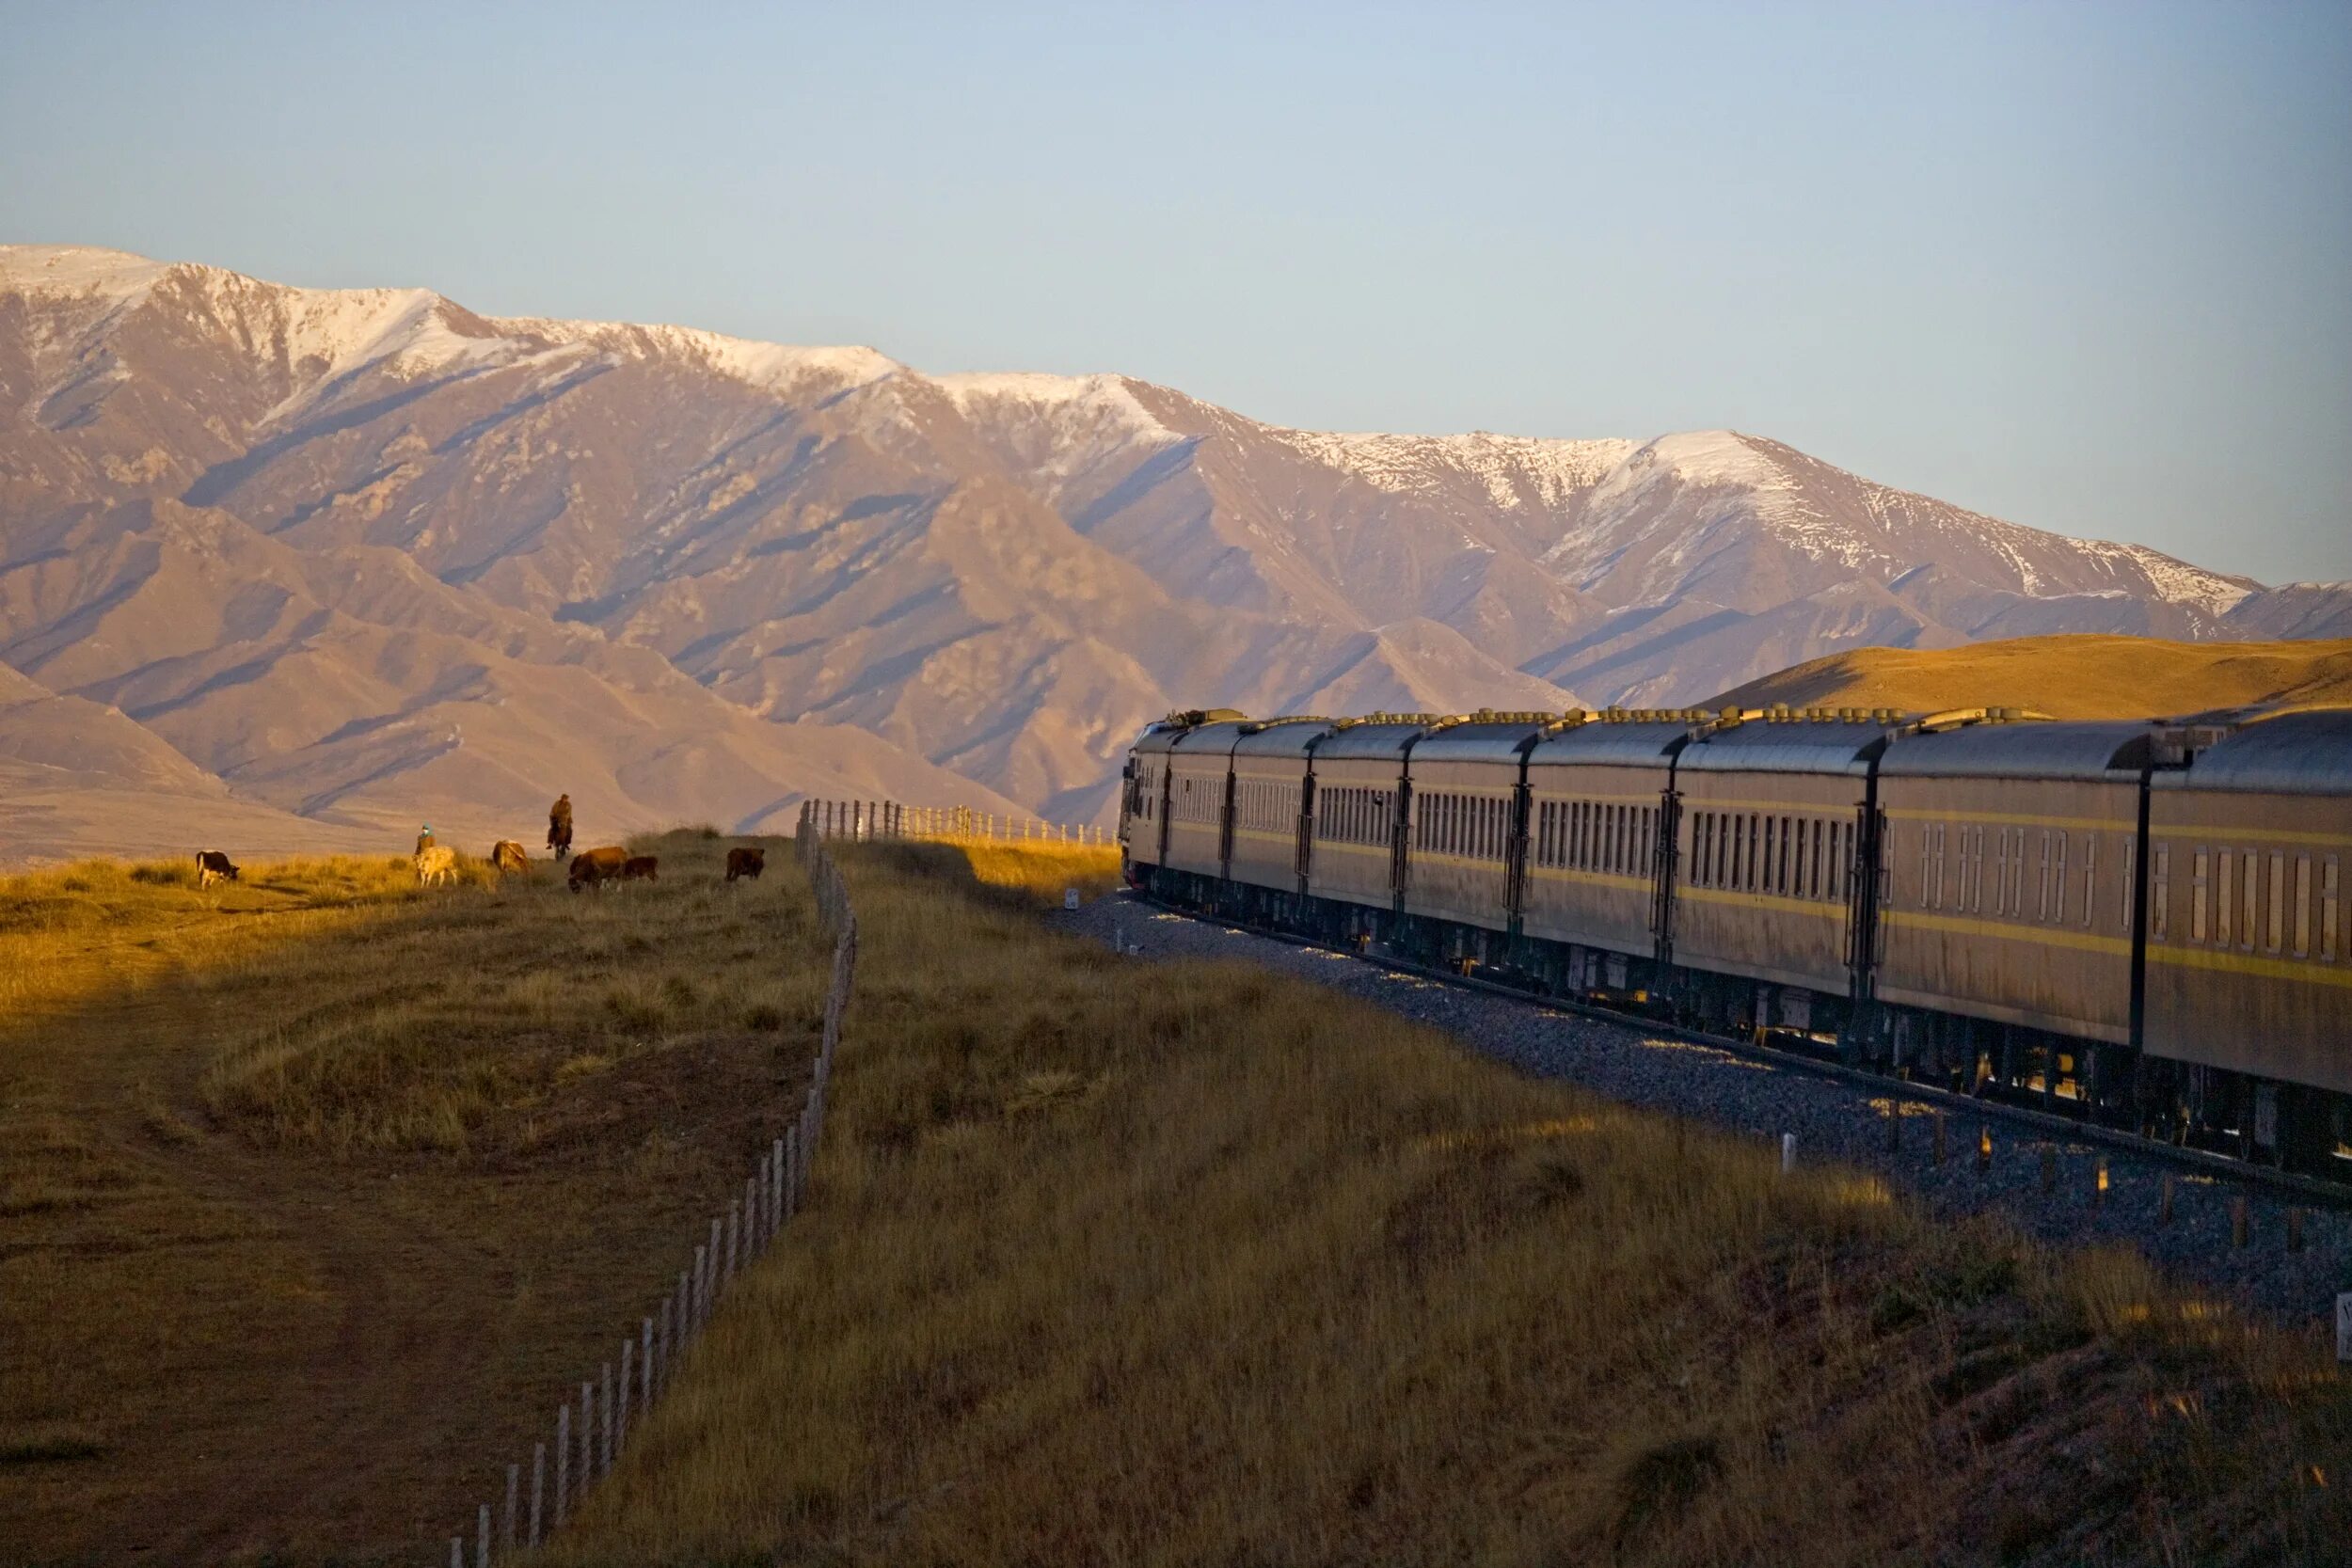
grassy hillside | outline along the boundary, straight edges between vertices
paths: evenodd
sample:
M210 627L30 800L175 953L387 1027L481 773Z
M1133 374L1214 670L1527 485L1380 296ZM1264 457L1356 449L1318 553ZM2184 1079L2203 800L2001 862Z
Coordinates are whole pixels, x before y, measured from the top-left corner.
M2257 1331L2159 1291L2128 1257L2052 1258L1991 1228L1931 1225L1869 1180L1829 1169L1779 1178L1771 1150L1518 1077L1394 1016L1246 965L1136 964L1053 932L1024 911L1066 874L1009 851L979 886L953 850L883 845L847 856L864 939L859 981L810 1209L730 1296L623 1464L552 1554L563 1563L1454 1563L2320 1562L2347 1538L2352 1392L2311 1342Z
M827 957L788 848L773 844L765 880L725 887L717 863L728 842L685 834L658 841L662 880L575 898L549 869L503 885L471 863L460 887L422 891L398 858L248 864L244 881L199 893L186 865L84 864L0 881L0 1561L407 1560L470 1512L591 1362L667 1288L692 1223L723 1203L754 1155L795 1113L819 1016Z
M1725 692L1708 705L1862 705L1924 711L1979 705L2027 706L2062 719L2152 717L2271 701L2318 705L2352 703L2352 641L2240 643L2189 643L2119 636L2052 636L1987 642L1947 649L1864 648L1808 661Z

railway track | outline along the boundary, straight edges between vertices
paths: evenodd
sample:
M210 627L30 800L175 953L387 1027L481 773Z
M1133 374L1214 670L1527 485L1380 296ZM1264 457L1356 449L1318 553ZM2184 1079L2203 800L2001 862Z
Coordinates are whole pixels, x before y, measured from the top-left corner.
M1326 952L1435 984L1503 997L1542 1010L1588 1019L1724 1052L1771 1066L1851 1085L1892 1099L1915 1102L1951 1116L2030 1130L2043 1137L2106 1146L2190 1172L2276 1193L2315 1208L2352 1212L2352 1185L2277 1169L1988 1097L1979 1097L1824 1059L1798 1050L1689 1028L1640 1014L1541 992L1493 979L1428 967L1382 951L1354 949L1289 931L1202 912L1130 890L1128 899L1189 919L1246 931L1266 940Z

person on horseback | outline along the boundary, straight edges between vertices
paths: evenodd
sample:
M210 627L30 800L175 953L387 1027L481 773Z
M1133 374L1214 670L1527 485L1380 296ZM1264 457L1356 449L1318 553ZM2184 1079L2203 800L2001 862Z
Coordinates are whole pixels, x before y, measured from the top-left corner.
M559 796L549 813L547 847L560 859L569 854L573 834L573 813L568 792Z

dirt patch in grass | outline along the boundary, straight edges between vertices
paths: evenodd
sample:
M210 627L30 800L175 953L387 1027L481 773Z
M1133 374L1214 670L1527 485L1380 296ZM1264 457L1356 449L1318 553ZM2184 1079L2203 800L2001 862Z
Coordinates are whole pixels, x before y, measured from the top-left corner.
M502 1481L576 1380L670 1285L692 1227L731 1196L753 1157L797 1112L829 958L787 845L770 840L767 879L725 886L722 840L661 839L662 881L573 896L552 870L508 882L468 862L457 886L421 890L405 857L248 864L241 881L200 892L183 867L88 863L0 881L0 1561L441 1560L428 1549Z

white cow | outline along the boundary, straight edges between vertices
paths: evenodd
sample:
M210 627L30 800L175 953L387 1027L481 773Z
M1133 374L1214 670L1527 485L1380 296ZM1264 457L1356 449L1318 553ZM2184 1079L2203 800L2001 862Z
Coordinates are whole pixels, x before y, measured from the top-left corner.
M454 877L455 853L453 848L443 846L432 846L416 852L415 864L421 885L433 885Z

